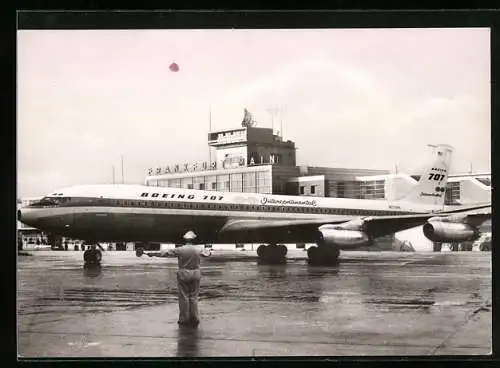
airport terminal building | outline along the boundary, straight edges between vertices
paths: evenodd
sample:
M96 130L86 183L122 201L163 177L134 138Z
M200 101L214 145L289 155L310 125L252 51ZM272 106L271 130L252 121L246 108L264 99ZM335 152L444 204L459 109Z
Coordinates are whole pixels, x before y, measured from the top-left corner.
M297 166L295 142L289 140L285 141L271 129L242 124L240 128L216 131L208 133L208 142L211 158L206 162L177 164L160 168L149 169L144 185L151 186L235 192L247 192L269 194L364 199L377 199L396 200L404 197L419 180L420 174L392 173L388 170L307 166ZM444 204L451 205L460 205L491 201L491 173L470 173L449 175ZM378 249L392 249L397 234L377 239ZM421 230L418 237L423 237Z
M152 186L234 192L250 192L255 193L363 199L383 199L394 200L404 197L419 179L419 175L391 173L387 170L320 167L312 166L296 166L296 144L289 140L283 141L282 137L274 134L272 129L249 126L243 126L236 129L223 130L208 133L209 150L214 151L211 161L177 164L149 170L145 185ZM450 175L447 186L445 203L449 205L467 204L491 200L491 173L469 173Z
M144 185L152 186L221 191L272 194L322 196L354 198L374 198L373 191L379 189L379 183L357 181L357 177L388 174L387 170L355 169L296 166L296 152L295 143L289 140L285 142L279 135L274 135L272 129L249 126L236 129L225 130L209 133L208 142L210 149L214 150L214 160L209 162L176 164L162 168L150 169Z

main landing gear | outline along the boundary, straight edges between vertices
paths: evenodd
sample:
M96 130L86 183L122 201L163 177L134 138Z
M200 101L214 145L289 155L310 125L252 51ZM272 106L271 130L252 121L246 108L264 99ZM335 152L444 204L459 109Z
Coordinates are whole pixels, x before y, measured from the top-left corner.
M441 252L442 248L442 243L438 242L433 242L433 252Z
M264 264L276 264L285 263L286 261L287 247L282 244L271 244L267 245L261 244L257 249L257 254L259 258L259 263Z
M339 261L340 249L334 246L328 246L323 245L319 246L314 246L310 247L307 251L308 257L308 261L309 265L320 265L322 266L337 265Z

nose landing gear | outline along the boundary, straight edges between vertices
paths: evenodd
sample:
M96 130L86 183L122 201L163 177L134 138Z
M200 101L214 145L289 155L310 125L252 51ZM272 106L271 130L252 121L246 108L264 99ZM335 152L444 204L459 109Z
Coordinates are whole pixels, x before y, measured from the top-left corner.
M96 242L83 242L82 247L89 245L85 251L83 255L84 263L84 269L92 268L96 268L101 266L102 254L101 250L96 248L98 247L102 249L102 247Z

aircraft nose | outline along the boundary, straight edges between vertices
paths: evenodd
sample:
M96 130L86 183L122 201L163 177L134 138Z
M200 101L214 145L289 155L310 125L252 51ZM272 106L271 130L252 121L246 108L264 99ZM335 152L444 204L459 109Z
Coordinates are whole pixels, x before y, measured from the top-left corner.
M28 209L29 210L24 209L26 210L19 209L17 212L17 219L21 222L27 225L34 226L35 226L37 221L37 217Z

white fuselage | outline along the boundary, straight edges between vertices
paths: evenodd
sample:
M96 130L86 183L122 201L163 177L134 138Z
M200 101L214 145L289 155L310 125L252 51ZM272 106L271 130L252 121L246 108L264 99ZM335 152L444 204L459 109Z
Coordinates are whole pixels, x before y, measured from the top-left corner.
M55 192L46 197L40 202L22 209L21 220L26 223L48 232L82 239L109 240L134 240L170 242L178 241L186 231L192 230L199 234L200 241L215 242L221 241L219 232L228 222L240 219L267 220L313 220L322 219L326 223L344 222L356 218L371 216L384 216L426 213L443 210L435 206L380 200L361 200L353 199L292 196L204 191L134 185L92 185L66 188ZM240 234L240 239L224 239L224 241L265 241L265 239L249 239ZM303 238L291 241L312 241L309 235L304 234Z

